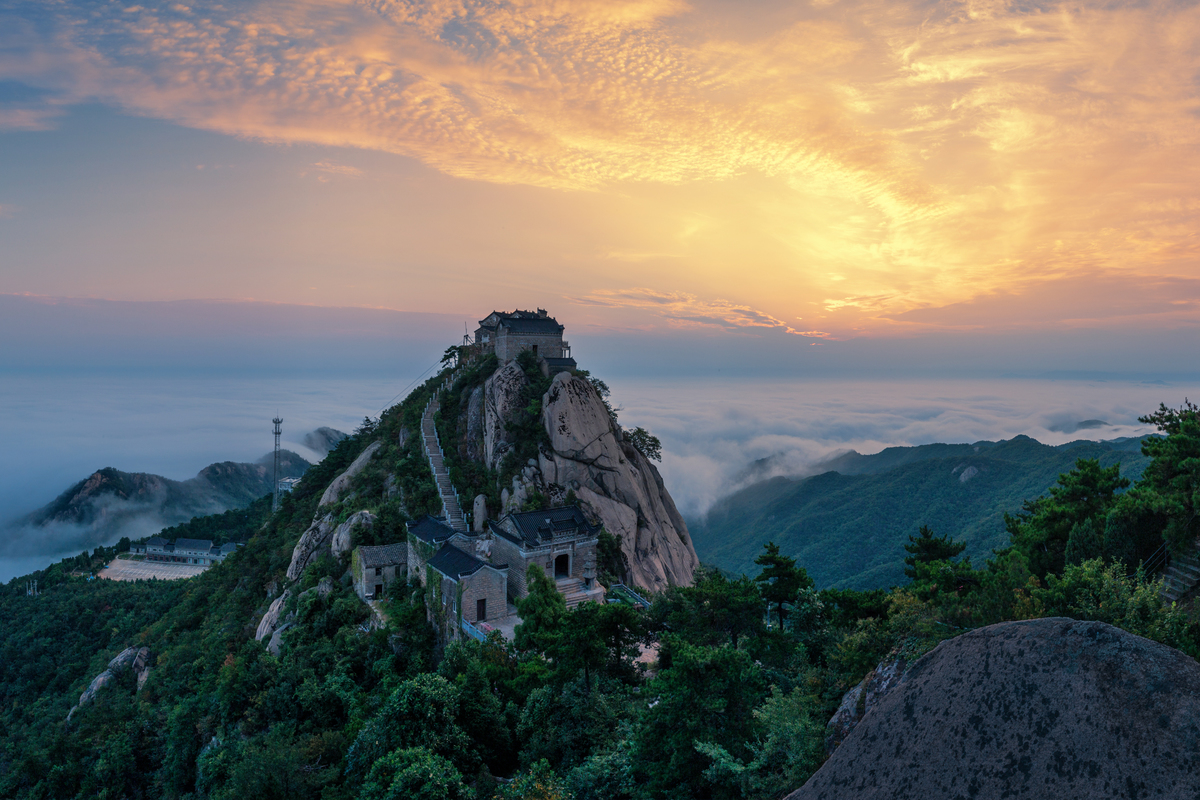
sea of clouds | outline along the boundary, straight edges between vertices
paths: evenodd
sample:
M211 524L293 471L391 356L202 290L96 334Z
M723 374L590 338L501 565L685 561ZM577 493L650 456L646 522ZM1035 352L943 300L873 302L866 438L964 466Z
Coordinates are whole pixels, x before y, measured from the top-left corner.
M868 455L889 446L1007 439L1023 434L1052 445L1079 439L1111 439L1153 432L1136 419L1156 409L1161 401L1177 407L1185 397L1200 397L1200 384L1174 384L1165 382L1007 379L850 380L838 377L787 381L742 379L729 381L613 381L613 394L621 406L620 419L625 426L645 426L663 441L662 474L681 512L691 520L701 516L717 499L749 483L778 475L806 475L818 470L823 460L851 449Z
M643 425L663 441L663 477L680 510L692 520L702 515L715 500L749 482L780 474L805 475L819 468L820 461L850 448L868 454L889 446L1004 439L1023 433L1046 443L1140 435L1151 430L1136 420L1162 402L1178 405L1185 396L1200 397L1200 385L1137 382L1037 380L852 380L836 378L793 380L653 380L633 377L609 380L623 425ZM321 425L351 432L366 415L374 416L410 382L401 377L305 377L90 375L9 375L0 384L0 437L11 457L0 461L0 520L13 520L51 501L69 486L105 466L184 480L216 460L255 461L272 448L271 418L277 413L285 420L282 445L315 461L320 455L303 446L303 436ZM0 541L0 581L100 544L89 530L63 525L48 530L9 525ZM149 513L131 516L130 535L149 535L161 524Z

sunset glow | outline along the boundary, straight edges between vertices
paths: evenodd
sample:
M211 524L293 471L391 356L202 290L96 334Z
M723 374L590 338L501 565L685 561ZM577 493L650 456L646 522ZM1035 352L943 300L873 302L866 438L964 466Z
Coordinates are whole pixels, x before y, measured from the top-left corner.
M155 227L127 220L131 243L110 232L107 252L76 225L58 256L5 255L3 291L129 299L231 298L453 312L521 304L532 295L580 323L639 328L677 326L751 333L774 330L814 342L954 330L1103 327L1169 328L1195 325L1200 294L1197 223L1200 212L1200 9L1190 4L815 1L809 4L582 0L262 1L247 3L20 3L0 15L1 140L20 147L65 125L76 106L98 103L120 113L250 140L237 171L259 158L279 167L256 177L256 231L230 229L206 256ZM170 226L226 226L222 209L239 186L206 187L194 203L162 211ZM19 241L36 214L24 181L0 183L0 235ZM103 252L90 266L70 262L71 242ZM196 162L186 181L207 181L215 165Z

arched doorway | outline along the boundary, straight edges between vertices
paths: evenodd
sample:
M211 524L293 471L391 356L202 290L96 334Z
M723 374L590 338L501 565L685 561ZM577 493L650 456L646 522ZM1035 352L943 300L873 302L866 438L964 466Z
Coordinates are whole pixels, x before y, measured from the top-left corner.
M556 557L554 561L554 577L557 579L570 577L570 559L569 554L564 553Z

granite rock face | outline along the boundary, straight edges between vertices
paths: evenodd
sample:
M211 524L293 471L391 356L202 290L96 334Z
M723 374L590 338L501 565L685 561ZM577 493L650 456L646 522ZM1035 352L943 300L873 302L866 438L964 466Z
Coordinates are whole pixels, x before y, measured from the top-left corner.
M99 691L113 685L118 676L131 669L137 678L137 686L140 691L149 673L150 650L146 647L129 647L110 660L105 670L95 677L81 695L78 702L68 713L67 720L70 721L76 711L92 702Z
M318 503L318 507L335 504L349 486L352 478L361 471L380 448L382 443L377 441L367 446L345 471L336 478L326 489Z
M880 699L813 778L786 800L978 798L1026 797L1060 800L1126 797L1200 798L1200 664L1178 651L1102 623L1051 618L998 624L967 633L943 643L913 664L900 685Z
M335 521L332 513L327 513L322 517L316 518L307 530L303 533L294 548L292 558L286 574L288 579L292 581L298 580L307 566L326 552L331 552L331 542L335 529Z
M290 588L273 601L268 610L260 620L257 627L255 638L260 641L272 635L279 625L280 617L283 612L285 604L290 596Z
M550 439L552 453L540 459L538 469L551 497L557 493L549 487L557 487L560 491L573 490L584 507L602 521L608 531L619 538L636 585L656 591L671 585L690 585L698 560L688 530L654 465L626 441L592 384L564 371L556 375L543 400L543 421Z
M483 445L485 420L484 409L484 386L478 386L473 390L469 399L465 413L466 417L465 422L466 433L465 442L466 451L464 455L470 460L478 462L483 461L485 457Z
M497 468L506 452L511 448L511 442L506 427L520 401L520 395L527 382L526 376L516 362L511 362L488 377L484 384L482 446L483 460L490 468Z
M832 753L846 739L857 724L889 693L904 682L907 677L906 669L910 664L903 656L893 652L873 670L856 686L845 694L841 703L828 725L826 744L827 752Z
M338 558L351 552L353 544L353 534L356 530L373 528L375 517L370 511L362 510L353 514L334 531L331 543L331 552L334 557Z

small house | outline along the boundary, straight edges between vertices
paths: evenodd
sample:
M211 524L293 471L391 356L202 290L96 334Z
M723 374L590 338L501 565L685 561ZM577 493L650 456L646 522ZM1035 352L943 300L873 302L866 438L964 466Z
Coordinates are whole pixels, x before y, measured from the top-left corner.
M406 582L408 574L408 547L405 543L379 546L360 546L354 550L352 565L352 573L356 593L363 599L381 599L391 584L397 580Z

